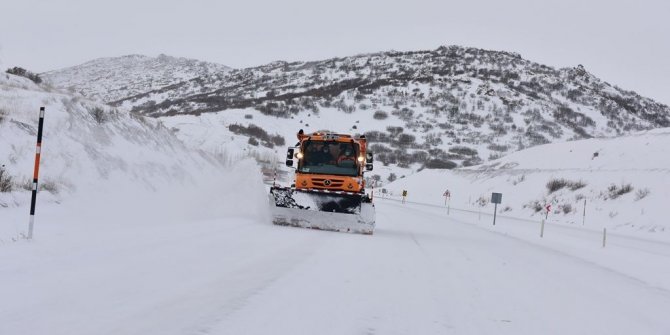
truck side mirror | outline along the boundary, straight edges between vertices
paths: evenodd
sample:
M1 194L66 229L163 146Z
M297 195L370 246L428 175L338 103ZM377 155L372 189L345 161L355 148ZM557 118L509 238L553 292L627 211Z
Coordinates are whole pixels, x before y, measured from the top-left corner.
M372 171L373 169L373 164L374 158L373 160L373 155L371 152L367 152L366 155L366 162L365 167L366 171Z
M289 167L293 167L294 148L290 148L287 150L286 161L286 166Z

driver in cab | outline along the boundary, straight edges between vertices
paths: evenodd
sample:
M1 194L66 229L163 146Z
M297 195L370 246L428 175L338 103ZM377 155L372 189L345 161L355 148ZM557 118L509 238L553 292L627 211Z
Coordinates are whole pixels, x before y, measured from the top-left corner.
M337 160L337 165L340 166L354 166L356 161L356 160L352 146L348 145L341 145L340 148L340 154Z
M327 164L333 161L333 157L330 152L329 146L321 143L315 142L317 143L313 143L309 146L308 165L320 165Z

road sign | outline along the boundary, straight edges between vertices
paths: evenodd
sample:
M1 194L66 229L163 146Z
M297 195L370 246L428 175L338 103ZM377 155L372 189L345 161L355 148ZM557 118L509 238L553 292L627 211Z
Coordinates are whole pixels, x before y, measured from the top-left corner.
M493 224L494 226L496 221L497 205L501 203L502 197L502 193L492 193L491 202L495 204L494 209L494 213Z
M552 204L547 204L545 208L546 210L545 220L546 219L548 219L548 215L551 211L552 206L550 205Z
M492 193L491 202L495 204L500 204L502 199L502 193Z

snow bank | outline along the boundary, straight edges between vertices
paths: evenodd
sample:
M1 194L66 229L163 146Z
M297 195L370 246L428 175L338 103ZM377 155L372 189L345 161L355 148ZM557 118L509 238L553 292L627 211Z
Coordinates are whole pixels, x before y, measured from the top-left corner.
M23 78L3 74L0 78L0 108L3 116L0 125L0 163L12 179L13 191L0 193L0 241L12 240L26 233L30 191L29 183L32 178L38 115L40 106L46 107L40 174L41 189L38 195L37 221L43 226L48 224L49 218L44 214L45 207L54 206L53 213L69 211L73 221L102 224L140 216L150 221L229 216L254 216L263 215L262 211L248 209L247 202L258 204L266 199L256 163L248 161L232 164L223 155L212 155L187 147L159 122L104 105L64 94L44 91Z

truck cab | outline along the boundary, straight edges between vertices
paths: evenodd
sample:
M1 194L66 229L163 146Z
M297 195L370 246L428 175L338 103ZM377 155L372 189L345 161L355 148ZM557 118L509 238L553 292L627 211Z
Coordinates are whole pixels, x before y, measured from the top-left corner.
M302 189L326 190L359 193L364 192L365 187L364 172L373 170L372 154L367 152L365 135L356 138L349 135L318 132L306 135L301 129L297 136L299 141L295 147L288 149L286 165L296 169L295 178L295 189Z

